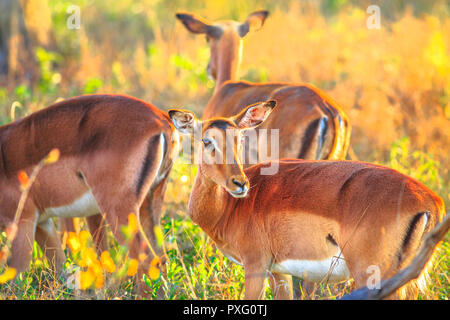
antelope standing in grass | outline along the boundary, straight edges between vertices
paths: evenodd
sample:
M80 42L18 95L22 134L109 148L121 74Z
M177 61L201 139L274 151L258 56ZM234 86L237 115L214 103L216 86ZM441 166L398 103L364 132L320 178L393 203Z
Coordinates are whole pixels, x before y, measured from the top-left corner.
M416 254L425 233L432 229L444 216L444 207L442 199L418 181L389 168L367 163L352 161L323 161L292 159L280 160L278 174L261 176L260 172L268 163L260 163L244 170L239 156L242 132L260 125L268 117L275 105L273 101L251 105L233 117L216 117L200 121L190 111L173 109L169 114L176 128L183 134L188 134L202 141L201 159L189 202L189 215L214 241L220 250L233 261L243 265L245 272L245 299L259 299L263 293L265 278L270 273L275 298L292 298L291 274L313 282L325 281L329 283L344 281L353 278L357 287L366 286L373 267L377 268L382 280L390 277L408 264Z
M127 225L129 213L139 214L145 196L150 192L149 205L152 211L142 210L139 218L150 241L154 246L153 226L158 223L165 185L172 165L172 154L176 145L173 126L167 114L150 104L131 97L116 95L93 95L77 97L60 102L0 128L0 189L2 193L0 200L0 227L7 227L12 224L21 193L17 174L21 169L29 173L42 158L53 148L59 148L61 156L58 162L43 167L31 188L18 224L17 234L12 243L11 259L8 264L20 273L29 267L34 239L57 269L66 260L51 217L91 217L102 214L119 242L123 242L120 226ZM137 258L143 239L138 233L131 243L129 257Z
M279 158L326 159L345 159L349 144L351 129L347 116L344 112L333 100L320 90L309 84L297 83L270 82L266 83L253 83L245 81L238 81L237 77L241 58L242 46L242 40L247 34L262 28L269 11L256 11L248 16L246 22L226 21L210 22L191 13L180 12L175 15L191 33L205 35L211 50L210 61L208 65L208 73L216 80L216 84L213 96L204 110L203 119L219 116L228 117L234 115L250 104L271 99L276 100L278 104L277 108L269 119L259 127L262 129L278 129L280 138L279 151ZM267 155L261 152L261 146L256 145L245 145L245 154L249 153L253 159L266 159ZM272 160L275 156L269 153ZM243 164L247 166L247 161Z

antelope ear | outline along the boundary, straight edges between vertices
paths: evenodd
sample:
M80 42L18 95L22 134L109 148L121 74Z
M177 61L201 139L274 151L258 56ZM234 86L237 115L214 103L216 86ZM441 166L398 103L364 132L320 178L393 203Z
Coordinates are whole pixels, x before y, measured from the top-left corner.
M205 19L202 18L191 13L183 12L176 13L176 18L178 18L190 32L197 34L207 34L214 38L219 38L223 32L221 28L213 25Z
M245 108L237 115L233 117L234 122L235 122L239 129L244 129L242 130L254 128L258 126L264 122L273 110L276 105L276 101L272 100L268 100L270 101L256 103Z
M246 21L239 26L239 33L240 37L244 37L248 32L253 31L251 32L256 31L260 29L264 24L265 20L269 14L269 11L265 10L260 10L254 12L248 16Z
M190 111L186 110L174 109L170 109L168 112L169 116L171 119L175 127L180 133L185 134L193 135L194 133L194 128L196 120L195 114Z

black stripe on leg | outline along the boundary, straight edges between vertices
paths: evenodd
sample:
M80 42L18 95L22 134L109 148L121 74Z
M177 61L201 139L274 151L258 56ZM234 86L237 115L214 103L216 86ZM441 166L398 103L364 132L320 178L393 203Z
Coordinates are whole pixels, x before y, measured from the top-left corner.
M304 159L314 139L314 137L317 131L321 119L315 119L315 120L311 122L308 126L305 131L305 133L302 139L302 144L300 152L297 158Z
M143 186L146 180L155 161L159 161L159 159L155 159L154 154L157 153L160 141L160 135L156 135L149 140L147 144L147 149L141 168L140 172L138 176L136 189L136 193L138 196L141 194Z
M430 216L430 213L428 212L421 212L417 214L416 214L411 221L405 236L402 246L402 247L404 251L407 247L411 239L412 235L416 229L417 228L417 224L424 215Z
M318 131L318 146L316 151L316 155L315 159L318 160L320 160L323 147L324 146L325 136L327 132L328 128L328 117L325 116L320 119Z
M7 176L8 168L7 162L6 155L4 148L4 145L1 141L0 143L0 156L2 160L1 162L3 169L3 171Z
M429 219L430 213L427 211L423 212L421 212L416 214L412 219L409 225L404 238L402 244L401 250L399 251L397 255L399 264L402 262L403 258L403 253L405 253L410 245L411 239L414 233L417 229L417 225L419 222L423 217L425 214Z

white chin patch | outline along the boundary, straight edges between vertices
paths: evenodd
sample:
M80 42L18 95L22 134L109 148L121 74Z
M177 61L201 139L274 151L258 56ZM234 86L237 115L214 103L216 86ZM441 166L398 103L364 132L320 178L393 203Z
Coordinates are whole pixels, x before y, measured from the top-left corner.
M247 196L248 192L241 193L239 194L231 192L228 192L235 198L245 198Z

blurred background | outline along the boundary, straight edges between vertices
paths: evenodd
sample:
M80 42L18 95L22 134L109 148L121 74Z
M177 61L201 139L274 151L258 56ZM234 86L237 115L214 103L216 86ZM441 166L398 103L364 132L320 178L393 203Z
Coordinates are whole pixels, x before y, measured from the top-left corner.
M149 102L164 110L173 107L192 109L200 116L213 92L214 82L205 74L210 52L204 36L191 35L175 17L178 10L191 11L212 21L229 19L243 21L253 11L263 8L271 12L263 28L245 38L240 79L257 82L274 81L308 82L325 91L347 112L353 127L349 158L385 164L418 179L439 194L450 208L450 3L446 0L387 0L383 1L329 0L277 0L195 0L0 0L0 124L8 123L60 100L83 94L102 93L117 93L131 95ZM186 205L195 170L176 164L166 193L165 214L186 213ZM432 298L448 298L448 255L450 246L447 236L440 266L434 279L437 288ZM380 29L368 29L366 22L370 15L366 11L369 5L378 5L381 11ZM77 9L80 14L80 28L68 28ZM187 239L183 251L191 245ZM236 280L236 293L241 290ZM217 294L216 286L211 294Z

